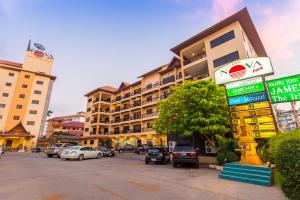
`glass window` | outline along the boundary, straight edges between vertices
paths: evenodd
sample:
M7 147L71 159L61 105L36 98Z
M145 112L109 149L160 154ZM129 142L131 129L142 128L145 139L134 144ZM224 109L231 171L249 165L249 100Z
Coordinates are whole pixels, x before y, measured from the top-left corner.
M39 101L37 100L32 100L32 104L39 104Z
M228 54L222 57L218 58L214 60L213 61L214 66L215 68L225 64L231 62L235 60L238 60L240 58L239 55L238 51L235 51L235 52Z
M210 44L211 48L213 48L226 42L230 40L235 38L235 35L233 30L229 32L211 41L210 40Z
M12 87L12 83L8 82L7 81L5 85L10 87L11 85Z
M23 77L27 78L30 78L30 75L27 74Z
M22 88L27 88L29 86L26 84L22 84Z
M3 93L2 96L4 97L8 97L10 95L7 93Z
M5 108L5 104L0 104L0 108Z
M31 110L30 109L29 114L37 114L37 111L35 110Z
M0 115L0 119L2 119L2 115Z
M84 144L86 145L87 144L87 140L84 140Z
M22 109L22 105L18 104L17 104L16 108L18 109Z
M43 81L36 81L36 84L43 85Z
M15 116L14 115L13 120L19 120L20 118L20 116Z
M8 75L10 76L14 76L14 73L10 72L9 73Z
M20 93L19 98L25 98L25 94L21 94Z
M41 91L37 90L34 90L34 94L41 94Z
M27 125L34 125L36 123L33 121L27 121Z
M94 140L90 140L90 143L91 145L94 144Z

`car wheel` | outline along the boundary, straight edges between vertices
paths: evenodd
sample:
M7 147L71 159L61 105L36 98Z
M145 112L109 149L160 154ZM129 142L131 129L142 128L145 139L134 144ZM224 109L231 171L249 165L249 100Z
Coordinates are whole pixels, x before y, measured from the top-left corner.
M173 167L176 168L177 168L177 163L173 163Z
M195 167L198 168L199 168L199 163L197 163L199 162L195 163Z
M99 159L103 156L101 155L103 154L99 153L98 152L97 159Z
M66 160L71 160L68 158L66 158Z
M47 154L47 156L51 158L52 157L54 156L52 155Z
M78 160L82 161L84 159L84 155L82 154L80 154L78 158Z
M163 159L161 163L163 164L167 164L167 160L165 159Z
M124 151L121 149L120 148L119 153L122 153Z

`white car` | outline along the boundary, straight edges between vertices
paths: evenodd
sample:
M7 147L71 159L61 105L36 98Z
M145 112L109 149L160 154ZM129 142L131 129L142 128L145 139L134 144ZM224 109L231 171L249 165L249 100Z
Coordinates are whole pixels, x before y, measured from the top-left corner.
M63 159L68 159L66 160L75 159L82 160L88 158L98 158L98 159L102 157L102 152L91 147L73 146L71 147L69 147L62 151L60 157Z

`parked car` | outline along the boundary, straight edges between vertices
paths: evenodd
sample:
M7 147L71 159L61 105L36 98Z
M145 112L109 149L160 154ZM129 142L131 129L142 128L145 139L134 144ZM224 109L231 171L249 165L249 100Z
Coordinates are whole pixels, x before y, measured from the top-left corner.
M135 147L133 145L127 144L122 147L116 147L116 149L115 150L120 152L118 153L121 153L125 151L131 151L131 152L135 150Z
M82 160L88 158L95 158L99 159L103 156L102 152L91 147L74 146L64 149L61 153L60 158L63 159L69 160L72 159L76 159L81 161Z
M71 146L75 146L73 144L65 143L57 143L53 144L47 147L46 152L47 156L49 157L53 157L55 155L58 157L60 157L61 152L65 149Z
M136 150L135 150L137 154L144 154L151 146L145 144L143 145L142 145L136 148Z
M103 156L107 157L111 157L109 156L114 157L115 155L115 151L112 149L108 147L102 146L104 147L100 147L100 151L102 152Z
M189 164L187 163L194 164L197 168L199 167L198 154L196 150L190 145L176 145L173 152L172 153L172 157L173 167L177 167L179 163L180 164Z
M38 146L34 148L33 147L31 151L34 153L36 153L43 152L43 148Z
M160 147L150 147L149 149L148 147L147 153L145 159L145 163L148 164L150 162L160 163L167 164L165 163L170 162L170 154L167 149Z

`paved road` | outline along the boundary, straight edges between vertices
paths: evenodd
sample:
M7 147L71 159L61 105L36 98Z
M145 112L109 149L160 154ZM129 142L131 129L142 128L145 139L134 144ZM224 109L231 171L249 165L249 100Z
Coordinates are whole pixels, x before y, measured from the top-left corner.
M250 199L261 200L278 200L285 199L280 191L277 187L264 187L218 179L218 172L209 169L174 168L170 165L145 165L141 156L127 154L119 155L115 158L104 158L97 160L71 161L67 161L56 158L48 158L42 153L38 154L26 153L8 153L0 159L0 199L7 200L115 200L158 199L187 200L191 199L204 200L204 199L215 200L223 199L227 200L246 200Z

